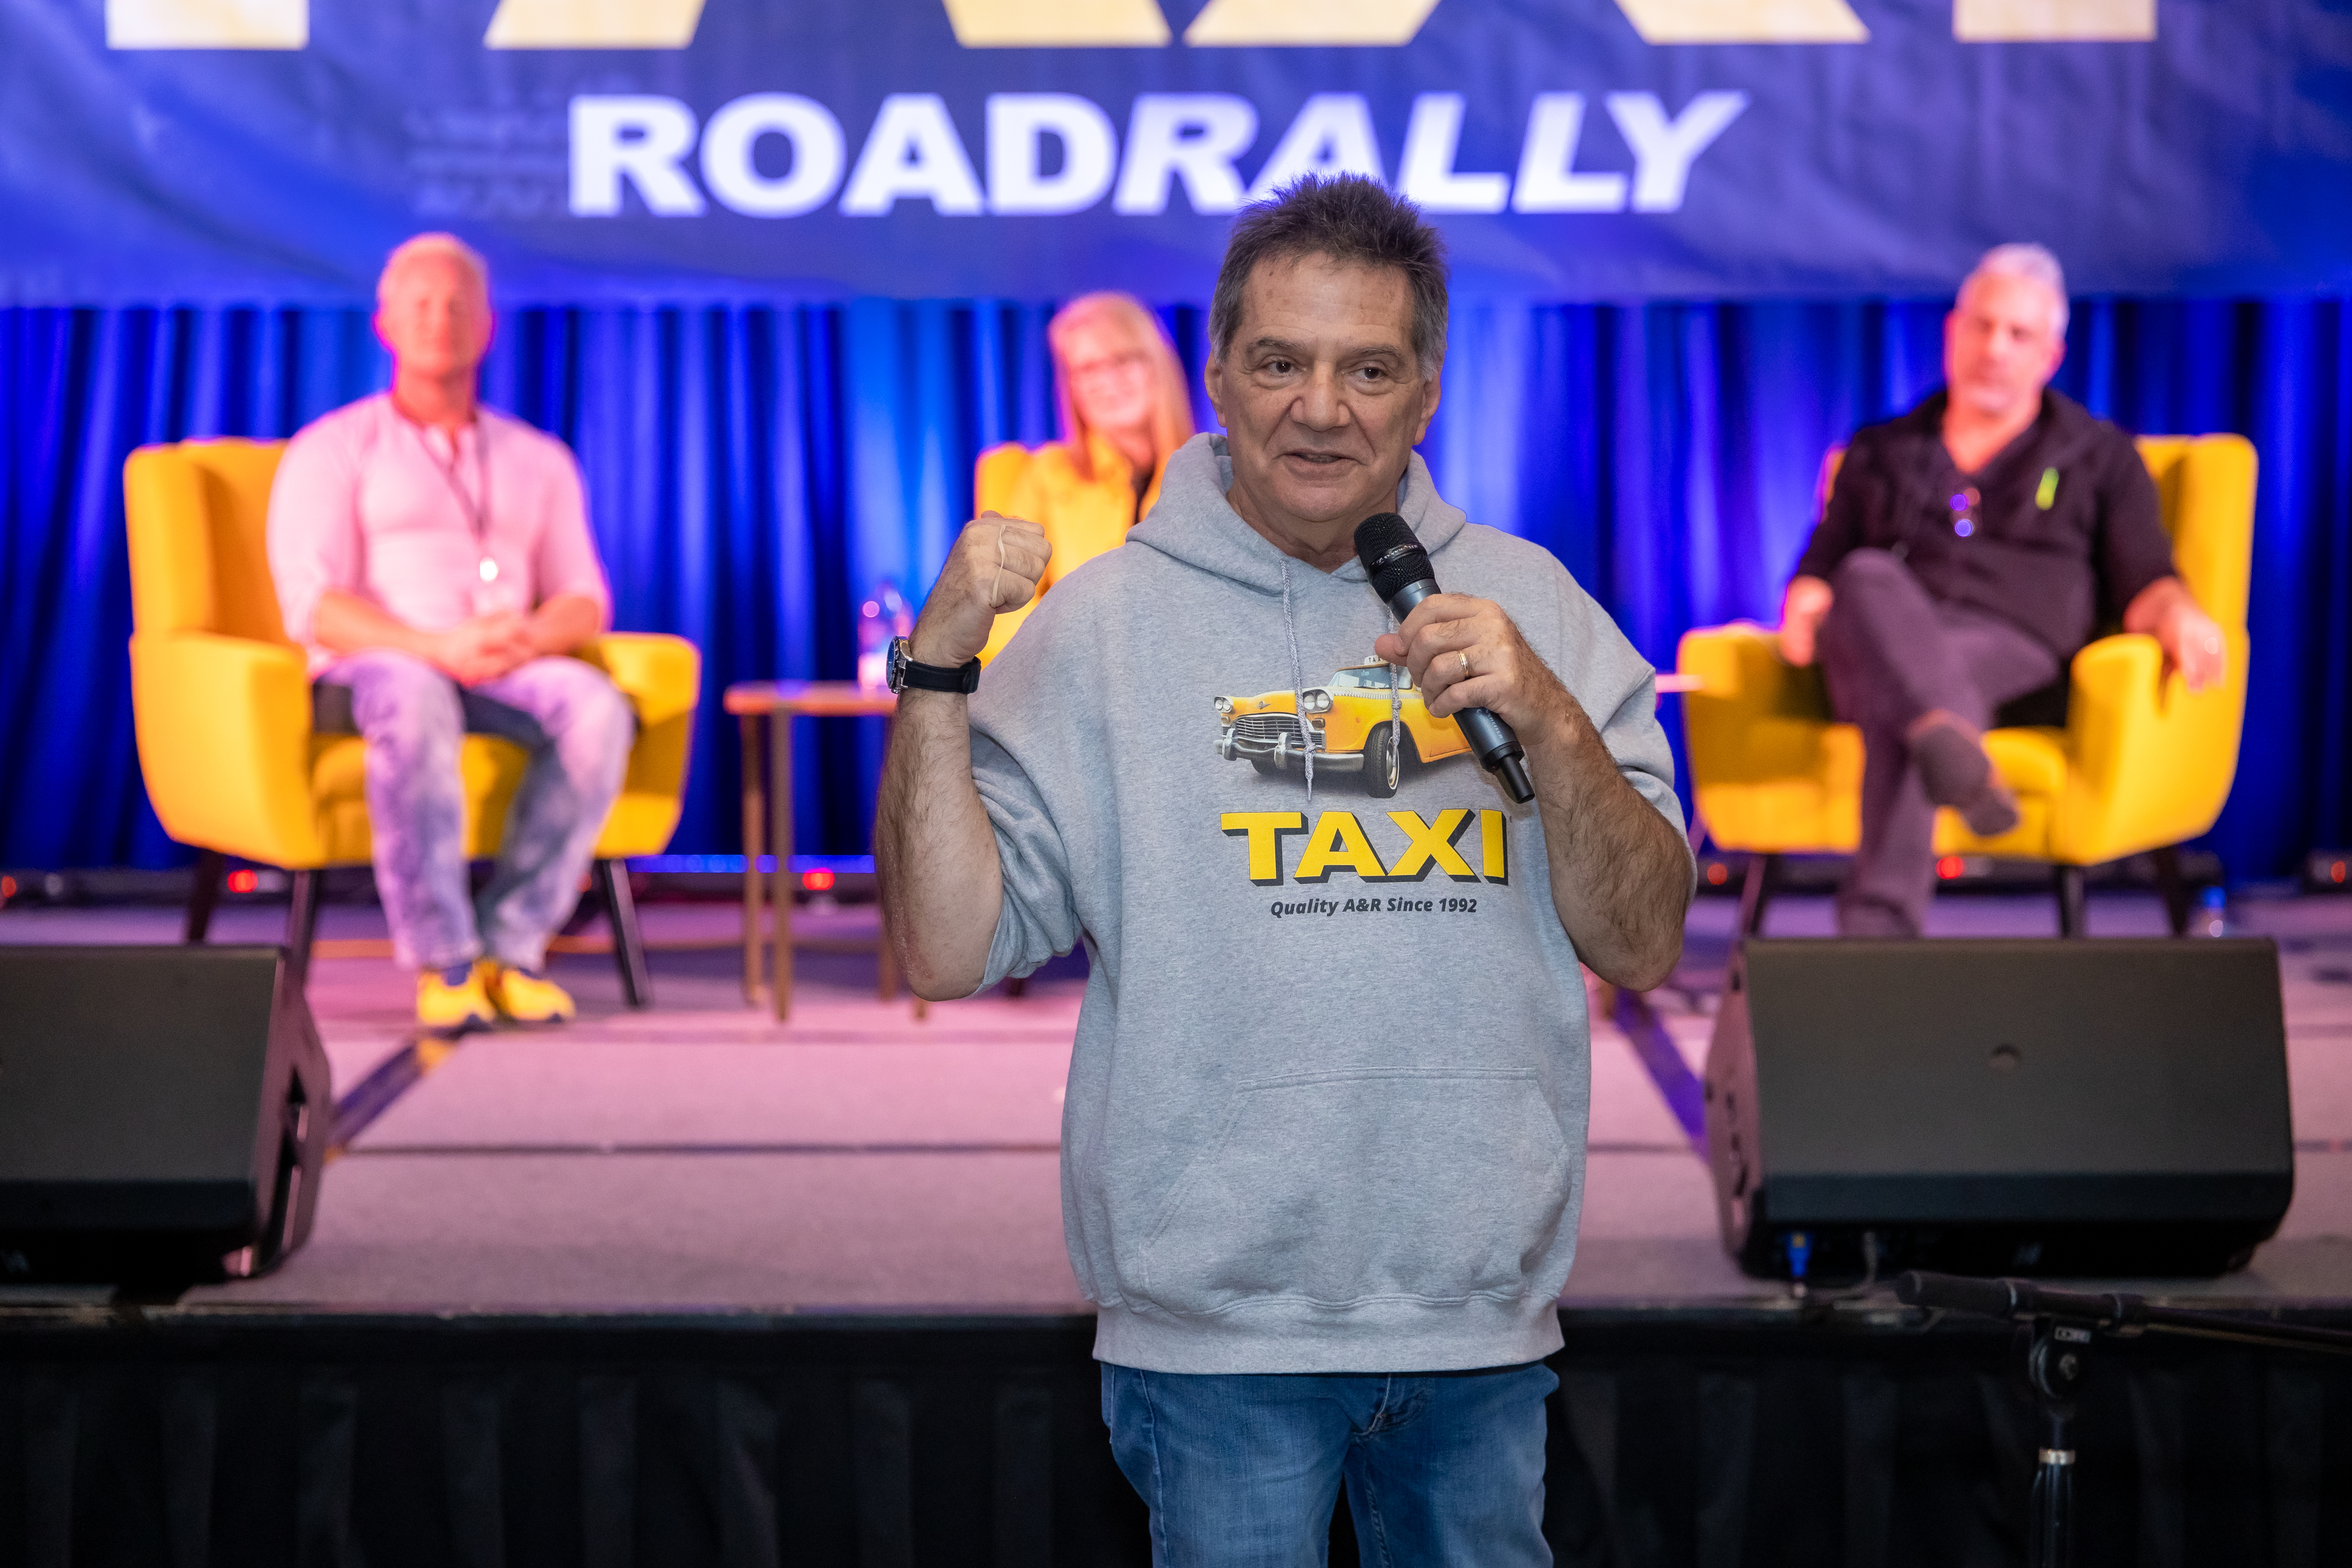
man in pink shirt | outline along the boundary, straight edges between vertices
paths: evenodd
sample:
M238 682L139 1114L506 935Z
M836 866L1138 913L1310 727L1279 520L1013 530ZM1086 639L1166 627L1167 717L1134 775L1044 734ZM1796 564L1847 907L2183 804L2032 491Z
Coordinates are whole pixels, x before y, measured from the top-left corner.
M611 599L586 522L576 462L562 442L478 403L477 374L493 329L485 264L458 239L436 233L412 238L392 252L378 284L377 331L395 360L392 389L320 417L289 441L271 495L267 546L288 633L309 648L320 728L362 734L376 880L399 961L418 970L418 1019L437 1029L570 1018L573 1001L542 974L547 941L568 914L624 776L635 733L633 709L600 670L569 656L605 630ZM511 805L494 875L478 899L469 893L459 749L465 732L496 734L529 750L531 761Z

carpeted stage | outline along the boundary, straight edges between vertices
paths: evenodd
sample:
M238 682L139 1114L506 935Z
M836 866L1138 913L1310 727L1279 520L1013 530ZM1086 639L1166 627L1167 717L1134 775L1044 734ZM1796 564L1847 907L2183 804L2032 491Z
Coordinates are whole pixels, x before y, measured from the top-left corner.
M789 1026L743 1005L730 905L649 904L657 1005L625 1013L608 960L590 952L557 960L587 1016L569 1030L474 1036L446 1050L410 1037L405 979L380 956L374 910L330 905L310 988L343 1109L311 1243L274 1277L143 1304L0 1290L0 1563L1126 1563L1148 1560L1139 1509L1110 1465L1096 1410L1089 1324L1062 1250L1056 1162L1062 1081L1083 978L1049 971L1026 992L912 1010L875 1000L870 957L807 952ZM1717 1247L1707 1175L1686 1134L1733 906L1703 900L1675 986L1617 1004L1595 1032L1589 1182L1578 1261L1567 1292L1548 1522L1564 1563L1981 1563L2017 1560L2033 1430L2006 1331L1907 1314L1890 1300L1809 1305L1740 1276ZM2148 1342L2101 1350L2084 1415L2084 1563L2325 1563L2352 1558L2352 1363ZM2246 927L2282 942L2297 1152L2296 1201L2279 1237L2231 1279L2137 1286L2174 1300L2352 1323L2352 900L2245 903ZM0 942L172 941L173 910L121 908L0 912ZM1936 916L1945 933L2047 932L2047 900L1947 898ZM2159 931L2156 901L2123 893L2094 900L2096 934ZM253 905L223 911L215 940L272 940L280 911ZM1821 900L1776 902L1775 933L1827 932ZM871 910L820 912L820 936L854 936Z

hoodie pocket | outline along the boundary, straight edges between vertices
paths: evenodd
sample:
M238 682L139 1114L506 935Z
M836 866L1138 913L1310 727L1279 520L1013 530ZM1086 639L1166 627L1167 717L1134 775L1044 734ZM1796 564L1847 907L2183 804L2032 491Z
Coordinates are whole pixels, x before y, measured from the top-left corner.
M1521 1296L1555 1241L1571 1194L1569 1144L1533 1073L1392 1069L1287 1077L1244 1083L1235 1091L1220 1135L1188 1165L1144 1246L1139 1283L1143 1298L1175 1312L1214 1313L1253 1300L1282 1299L1337 1309L1385 1298L1442 1302Z

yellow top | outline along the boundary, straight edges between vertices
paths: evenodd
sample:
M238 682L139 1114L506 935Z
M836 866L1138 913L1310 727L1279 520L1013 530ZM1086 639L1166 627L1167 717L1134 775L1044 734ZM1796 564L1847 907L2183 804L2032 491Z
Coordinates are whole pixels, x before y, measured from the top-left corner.
M1079 566L1123 542L1127 531L1156 504L1163 471L1154 473L1138 500L1133 466L1120 450L1097 432L1088 433L1093 478L1081 474L1069 443L1053 443L1031 450L1008 443L982 454L975 471L975 510L1034 521L1045 530L1053 552L1037 596ZM1037 602L1034 596L1029 604L999 616L982 658L985 664L1007 643Z

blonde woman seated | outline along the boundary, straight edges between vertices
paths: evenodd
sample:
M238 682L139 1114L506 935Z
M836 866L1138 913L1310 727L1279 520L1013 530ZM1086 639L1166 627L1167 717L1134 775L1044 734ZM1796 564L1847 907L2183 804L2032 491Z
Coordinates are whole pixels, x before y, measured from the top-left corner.
M1184 373L1164 327L1138 300L1115 291L1079 297L1056 314L1047 328L1066 439L1031 450L1008 443L982 455L975 475L975 510L1030 520L1043 527L1053 550L1039 595L1080 565L1122 542L1128 530L1151 510L1166 459L1194 432ZM999 616L982 658L992 659L1034 607L1033 604Z

